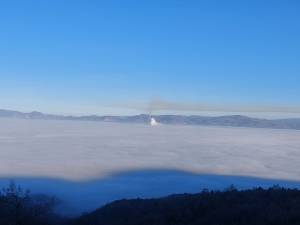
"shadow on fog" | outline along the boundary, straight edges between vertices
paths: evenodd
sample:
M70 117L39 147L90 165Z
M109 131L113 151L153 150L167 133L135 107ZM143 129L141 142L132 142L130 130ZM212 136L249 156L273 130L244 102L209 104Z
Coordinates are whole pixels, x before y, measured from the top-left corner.
M7 186L9 180L13 180L19 185L26 189L30 189L32 193L41 193L57 196L61 201L58 211L63 214L71 216L76 215L93 210L111 201L126 198L143 198L160 197L177 193L192 193L199 192L204 188L221 190L233 184L240 189L251 188L259 186L265 188L278 184L283 187L290 188L300 188L300 182L280 180L238 176L211 175L205 174L195 174L177 171L157 170L149 170L145 171L127 172L111 176L106 178L89 181L75 182L57 179L43 178L0 178L0 187Z

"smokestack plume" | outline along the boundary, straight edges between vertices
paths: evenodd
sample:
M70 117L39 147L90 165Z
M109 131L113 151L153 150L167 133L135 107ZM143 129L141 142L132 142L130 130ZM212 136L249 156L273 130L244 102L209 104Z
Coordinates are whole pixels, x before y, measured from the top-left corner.
M155 119L154 117L151 117L150 121L150 125L153 126L157 126L158 124L158 123Z

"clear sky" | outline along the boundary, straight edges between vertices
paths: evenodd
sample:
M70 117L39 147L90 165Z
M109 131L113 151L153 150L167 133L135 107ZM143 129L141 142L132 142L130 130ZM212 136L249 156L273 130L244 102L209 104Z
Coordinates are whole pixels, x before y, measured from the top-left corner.
M118 114L135 113L123 105L139 102L147 102L153 98L159 98L175 102L219 104L293 105L300 106L300 0L269 0L229 1L223 0L192 1L186 0L124 0L120 1L64 0L6 0L0 2L0 108L16 109L24 111L36 110L53 113L96 114Z

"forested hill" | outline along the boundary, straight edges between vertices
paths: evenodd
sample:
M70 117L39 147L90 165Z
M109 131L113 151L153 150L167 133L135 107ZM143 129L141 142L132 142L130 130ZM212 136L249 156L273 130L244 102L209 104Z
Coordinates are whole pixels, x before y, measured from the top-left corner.
M285 189L275 186L266 190L261 188L240 191L231 186L224 191L211 191L205 190L197 194L187 194L173 195L168 197L155 199L144 199L122 200L116 201L100 208L94 211L75 218L65 218L60 216L57 207L60 201L54 197L42 195L32 195L29 191L25 191L11 182L9 187L0 192L0 225L111 225L300 225L300 190L294 189ZM58 209L63 210L62 205Z
M288 190L275 187L268 190L258 189L242 191L238 191L232 188L224 192L213 192L205 191L199 194L190 194L174 195L166 198L142 200L143 199L117 201L93 212L76 219L73 224L78 225L174 225L254 225L279 225L300 224L300 190Z

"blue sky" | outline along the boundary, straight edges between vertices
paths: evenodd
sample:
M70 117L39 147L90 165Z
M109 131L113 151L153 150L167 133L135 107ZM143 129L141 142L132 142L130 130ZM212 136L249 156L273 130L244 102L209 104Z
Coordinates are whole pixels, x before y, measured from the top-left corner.
M289 105L300 106L300 2L296 0L268 1L257 0L247 1L196 1L168 0L134 1L50 0L38 0L16 1L0 1L0 107L26 111L37 110L54 113L91 114L121 114L136 113L140 111L123 107L128 103L148 103L153 97L175 102L218 104Z

